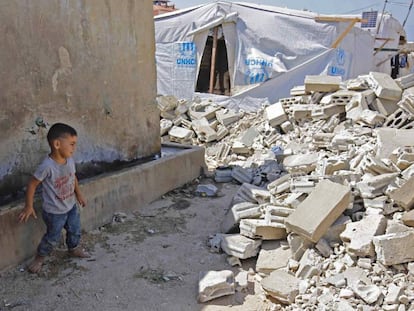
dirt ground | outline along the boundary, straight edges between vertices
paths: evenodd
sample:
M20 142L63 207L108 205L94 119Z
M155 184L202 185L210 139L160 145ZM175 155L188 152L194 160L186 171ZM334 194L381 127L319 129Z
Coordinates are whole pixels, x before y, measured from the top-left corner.
M226 310L267 310L266 304L253 294L252 286L233 295L202 303L197 303L197 288L200 271L232 269L235 273L240 269L248 270L254 263L254 259L244 261L242 267L231 267L226 260L226 255L212 252L207 245L208 237L219 232L220 223L239 185L229 183L216 185L219 189L219 197L205 197L195 196L195 190L198 183L215 183L210 179L204 178L168 193L158 200L146 206L140 206L138 201L136 211L119 220L83 235L83 245L94 256L90 259L77 259L69 258L63 248L58 249L46 262L39 275L30 274L26 269L26 263L0 274L0 311L11 310L15 311L28 310L38 311L57 310L122 310L147 311L166 310L170 311L201 310L205 311Z

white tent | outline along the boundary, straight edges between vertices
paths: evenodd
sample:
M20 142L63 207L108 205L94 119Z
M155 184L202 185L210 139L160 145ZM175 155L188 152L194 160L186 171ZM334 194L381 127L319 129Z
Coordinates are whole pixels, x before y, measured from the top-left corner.
M217 57L215 64L220 61L226 68L227 82L230 86L226 94L236 98L246 97L265 98L272 102L282 97L289 96L289 91L293 86L302 84L306 75L316 74L339 75L346 79L372 71L374 67L374 52L375 39L370 33L355 26L351 17L342 17L338 16L324 17L314 13L253 4L219 1L212 3L198 6L155 17L156 53L158 84L158 93L164 95L174 95L180 98L192 98L196 92L206 93L206 85L201 83L204 76L210 76L211 54L214 54L214 40L211 48L212 37L218 38L222 45L216 45L215 49ZM210 64L206 69L204 61L210 57Z

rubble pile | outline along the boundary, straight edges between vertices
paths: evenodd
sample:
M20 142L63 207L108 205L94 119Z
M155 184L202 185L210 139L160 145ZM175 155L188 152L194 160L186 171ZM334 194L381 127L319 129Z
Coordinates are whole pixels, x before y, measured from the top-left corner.
M290 97L262 107L255 112L227 108L210 101L197 100L189 102L169 96L157 98L161 113L161 130L162 140L205 146L207 167L215 170L215 181L220 182L236 181L241 185L222 223L222 230L208 241L212 251L228 253L228 264L241 266L236 276L226 270L217 274L217 282L210 276L208 290L199 289L199 301L206 301L246 289L249 283L254 285L255 293L266 299L271 297L274 310L414 310L414 74L394 80L387 74L372 72L355 79L343 82L338 77L306 76L304 85L293 88ZM241 264L244 259L257 257L255 271L244 271ZM208 282L200 276L200 285Z

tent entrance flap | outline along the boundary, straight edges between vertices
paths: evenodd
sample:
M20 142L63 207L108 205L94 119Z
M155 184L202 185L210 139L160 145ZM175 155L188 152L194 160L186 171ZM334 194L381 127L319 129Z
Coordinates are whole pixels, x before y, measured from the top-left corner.
M226 41L221 27L215 27L207 37L199 68L198 77L195 91L202 93L211 93L230 96L231 90Z

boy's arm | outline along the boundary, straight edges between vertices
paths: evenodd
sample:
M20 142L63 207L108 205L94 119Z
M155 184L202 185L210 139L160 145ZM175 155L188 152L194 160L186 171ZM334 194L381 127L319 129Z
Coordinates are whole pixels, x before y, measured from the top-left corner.
M33 204L35 191L37 187L41 182L41 181L32 176L27 186L26 194L25 207L23 211L19 214L19 223L23 222L27 222L27 221L32 215L37 220L37 216L35 211L33 207Z
M80 190L80 189L77 177L75 175L75 187L74 191L77 199L79 203L82 207L86 206L86 202Z

